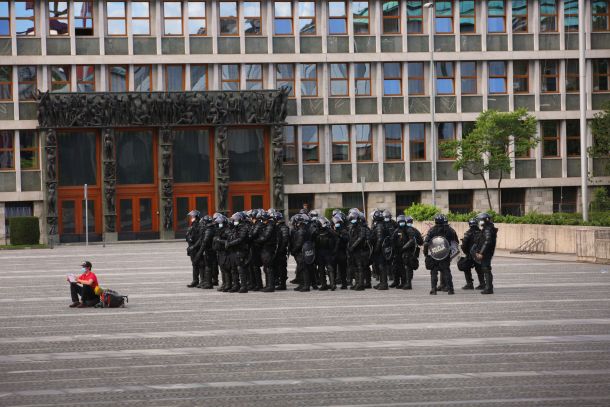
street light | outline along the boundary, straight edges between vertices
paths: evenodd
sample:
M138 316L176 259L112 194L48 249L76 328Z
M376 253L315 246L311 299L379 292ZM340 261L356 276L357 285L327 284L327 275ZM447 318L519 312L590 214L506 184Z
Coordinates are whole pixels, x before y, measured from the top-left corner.
M430 28L429 45L429 49L431 58L430 67L431 76L430 85L430 102L431 124L431 152L432 156L431 169L432 191L432 205L436 206L436 178L437 152L436 143L437 139L436 135L435 114L435 102L436 86L435 81L434 40L435 30L433 16L434 2L428 2L423 5L428 11L428 23Z
M586 67L585 50L586 46L585 25L585 0L579 0L578 4L579 16L578 32L579 36L579 73L580 119L580 139L581 177L581 185L582 211L583 221L588 221L588 183L587 178L588 174L587 147L587 130L586 111L587 107L586 86Z

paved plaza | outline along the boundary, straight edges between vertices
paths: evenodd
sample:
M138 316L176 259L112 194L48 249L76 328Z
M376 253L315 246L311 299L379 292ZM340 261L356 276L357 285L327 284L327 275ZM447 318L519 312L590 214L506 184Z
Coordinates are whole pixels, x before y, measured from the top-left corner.
M458 289L455 296L429 296L429 273L422 267L415 273L414 290L298 292L231 294L185 287L190 280L190 265L183 242L120 244L109 246L63 246L50 250L0 251L0 406L18 405L267 406L379 405L610 406L610 273L601 272L609 266L540 260L498 256L494 265L496 295L490 296ZM66 273L77 272L83 259L91 260L102 286L130 295L126 309L71 309ZM463 285L463 275L453 264L455 287Z

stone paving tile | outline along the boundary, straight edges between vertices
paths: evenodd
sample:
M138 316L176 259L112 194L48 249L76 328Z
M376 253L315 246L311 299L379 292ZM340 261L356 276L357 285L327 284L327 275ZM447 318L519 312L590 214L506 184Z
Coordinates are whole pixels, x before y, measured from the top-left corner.
M490 297L458 290L455 296L428 296L429 276L423 268L415 272L414 290L313 292L308 294L291 292L231 294L185 288L191 274L183 242L98 246L63 246L50 250L0 252L0 405L31 405L226 406L427 405L610 406L610 277L597 265L553 261L549 255L539 259L498 257L494 263L496 294ZM128 308L115 310L68 310L69 297L64 274L76 271L84 257L91 260L102 284L130 295ZM453 268L456 286L463 285L463 275ZM32 270L37 270L36 284L32 286Z

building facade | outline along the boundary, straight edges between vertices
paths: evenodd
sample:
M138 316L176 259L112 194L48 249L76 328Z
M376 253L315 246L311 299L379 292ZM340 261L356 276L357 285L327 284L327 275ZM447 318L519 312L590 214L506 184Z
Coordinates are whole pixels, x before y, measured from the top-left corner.
M578 0L434 1L432 22L423 1L154 1L74 1L66 2L0 1L0 242L7 234L7 218L30 213L41 217L42 229L63 241L82 240L85 225L83 184L88 183L89 230L95 239L170 238L184 232L184 214L194 207L209 213L219 208L231 210L272 205L293 213L306 203L313 208L362 206L363 188L367 208L380 207L399 212L414 202L431 202L431 59L435 61L435 125L438 144L465 136L482 110L510 111L523 106L538 118L540 145L525 156L513 157L513 172L504 176L500 198L493 190L492 202L501 201L504 213L580 211L580 139L592 142L590 132L580 135L579 119ZM226 122L181 116L173 123L153 120L162 107L151 108L151 100L164 95L236 97L285 88L288 98L283 103L287 114L281 143L277 121L244 117L244 112ZM587 118L591 119L610 98L610 1L585 1ZM149 112L129 121L89 122L84 128L75 116L56 118L62 126L41 125L38 100L43 94L56 101L66 92L74 93L72 113L80 100L88 100L82 114L92 118L96 102L84 95L104 94ZM453 171L451 158L437 153L437 205L446 210L461 212L488 208L482 181L463 171ZM603 176L604 160L587 159L591 185L610 184L610 178ZM112 161L103 155L106 136L113 142ZM227 136L227 151L219 151L218 139ZM173 156L164 169L164 152L169 149ZM118 172L106 176L106 161ZM226 158L230 171L218 162ZM499 174L489 174L491 186ZM169 178L172 191L163 186Z

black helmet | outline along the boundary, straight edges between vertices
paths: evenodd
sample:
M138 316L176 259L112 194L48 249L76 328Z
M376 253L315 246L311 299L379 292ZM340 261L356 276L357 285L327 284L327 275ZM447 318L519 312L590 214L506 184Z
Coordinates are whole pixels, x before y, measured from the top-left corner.
M406 221L407 223L411 223L412 224L414 220L413 217L409 216L406 216Z
M228 219L223 215L219 213L215 213L213 217L213 220L216 225L223 225L227 223L228 221Z
M270 208L266 211L270 214L272 214L276 212L278 211L274 208Z
M386 209L386 210L383 211L382 215L384 219L384 220L388 221L392 219L392 215L390 211Z
M264 211L260 213L260 218L261 220L266 221L273 219L272 213L266 212L268 211Z
M484 212L483 213L479 213L476 218L478 222L483 221L486 223L490 223L492 219L490 215L488 213Z
M258 215L258 210L256 209L252 209L248 211L247 210L246 215L251 219L256 219Z
M325 228L329 228L331 224L330 225L330 221L327 218L323 217L318 217L314 219L319 223L320 227Z
M383 217L383 213L379 210L375 210L372 214L372 220L375 221L383 221L384 215Z
M359 211L350 211L349 215L348 216L348 220L352 223L356 223L353 221L357 221L361 218L360 213Z
M473 227L477 226L477 220L476 218L472 218L468 220L468 223L469 227Z
M343 224L345 221L345 215L341 216L338 214L336 214L336 215L332 217L332 221L335 225L338 224Z
M234 222L241 222L246 219L245 218L242 212L236 212L231 216L231 220Z
M400 215L398 216L397 216L396 220L399 224L400 225L402 223L406 224L407 222L405 215Z
M313 220L319 217L319 213L315 210L311 210L308 214L309 218L311 218Z
M285 220L284 219L284 217L282 213L278 211L277 211L272 214L273 217L277 222Z
M443 225L448 223L447 217L445 215L441 214L437 214L434 219L436 225Z
M192 217L198 220L201 218L201 213L197 210L191 210L187 215L187 216Z
M340 215L344 215L342 211L340 210L342 209L337 208L333 210L332 213L333 216Z

